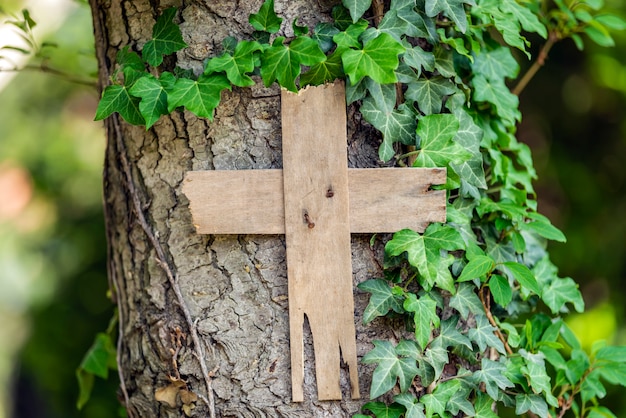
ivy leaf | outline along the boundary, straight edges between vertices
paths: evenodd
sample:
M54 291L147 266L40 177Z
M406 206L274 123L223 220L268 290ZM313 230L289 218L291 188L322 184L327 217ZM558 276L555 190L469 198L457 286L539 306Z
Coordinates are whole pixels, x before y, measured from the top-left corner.
M251 14L249 18L249 23L258 31L262 31L270 33L277 33L283 20L277 16L274 10L274 0L266 0L256 14Z
M529 411L541 418L549 418L550 416L548 412L548 406L545 401L541 396L533 394L520 394L515 396L515 401L516 407L515 412L518 416L522 416Z
M495 400L499 400L499 390L503 390L515 386L505 375L506 367L503 363L491 360L487 358L481 358L481 369L477 371L472 375L472 379L476 384L483 383L485 384L485 388L490 397Z
M431 347L438 347L445 348L452 347L454 348L464 346L470 350L472 349L472 345L468 337L460 333L457 328L458 322L458 316L453 316L441 322L440 331L439 335L431 343Z
M425 38L430 41L437 40L437 33L433 19L426 16L421 10L416 11L416 0L392 0L390 8L385 14L378 28L382 32L388 33L393 36L396 40L400 41L402 37L406 36L420 38Z
M475 315L484 314L484 309L480 300L474 290L477 289L473 285L466 283L462 283L458 285L457 293L450 298L450 306L458 311L463 319L467 320L470 312Z
M526 365L521 368L522 373L527 377L534 393L538 394L542 392L544 393L545 398L550 405L557 407L558 403L557 399L552 395L551 390L550 378L547 373L543 353L533 354L526 351L520 348L519 352L525 360Z
M385 280L377 279L371 279L361 283L356 287L371 294L369 302L363 314L363 321L365 325L377 317L386 315L391 310L398 313L403 313L404 311L399 297L393 293L392 289Z
M382 84L395 83L397 79L394 71L398 68L399 62L398 55L404 52L404 47L392 37L388 34L382 33L375 38L365 42L363 49L357 50L347 50L342 55L342 60L344 64L344 70L350 77L350 81L352 84L356 83L364 77L368 76L378 83Z
M519 3L514 0L503 0L500 5L500 9L505 13L515 18L523 29L528 32L535 32L547 40L548 33L545 25L541 23L537 15L530 10L524 5L527 3Z
M488 395L481 393L483 392L477 392L477 398L475 404L475 414L476 412L475 418L498 418L498 416L494 413L492 409L493 401Z
M418 299L415 294L409 293L407 298L404 302L403 306L405 311L414 313L413 318L415 326L415 336L417 341L422 349L425 349L430 339L432 330L439 327L440 321L436 311L437 305L435 301L431 297L426 294Z
M262 49L262 45L255 41L241 41L236 46L233 54L225 53L219 57L214 58L208 61L203 74L208 75L214 73L225 72L229 80L233 85L241 87L246 87L254 85L256 83L246 74L254 71L255 64L258 60L256 53Z
M97 108L96 114L94 120L101 120L111 115L112 113L117 112L129 123L136 125L143 125L145 121L139 109L139 105L140 99L129 94L127 86L111 85L106 87Z
M556 241L561 242L566 242L566 238L564 234L557 228L552 225L546 218L545 220L538 220L527 223L521 223L518 225L521 230L527 230L532 231L547 239Z
M448 351L441 347L431 347L427 348L424 354L423 361L430 365L434 369L434 374L433 381L437 381L440 377L446 364L449 362ZM424 381L421 383L425 383Z
M541 297L545 304L551 309L552 313L556 314L561 311L566 303L572 303L576 311L582 313L584 310L584 302L577 283L570 278L555 278L548 287L544 287Z
M460 145L453 141L459 127L459 123L456 117L451 114L437 114L423 117L419 121L416 132L419 138L419 147L420 151L415 161L414 166L419 167L445 167L452 163L459 163L471 157L471 154Z
M439 76L428 79L421 79L415 82L409 84L404 97L413 101L425 115L428 115L440 113L442 109L444 98L448 95L454 94L457 90L456 86L448 79Z
M214 74L210 75L201 75L197 80L193 80L185 78L179 78L170 92L168 106L170 112L177 107L182 106L196 115L213 121L213 111L218 105L221 99L221 92L225 89L231 89L231 84L225 76L220 74Z
M394 397L394 401L399 404L405 407L406 411L404 417L407 418L427 418L424 414L424 405L420 403L416 397L412 395L407 393L403 393L398 395Z
M147 130L158 120L160 116L168 113L168 97L165 89L158 79L150 74L146 74L137 80L129 90L129 93L136 97L142 98L139 104L139 109L145 120Z
M187 46L183 39L179 26L172 21L176 13L176 8L167 8L157 20L152 32L152 38L144 46L142 52L143 59L149 64L154 67L159 66L163 61L163 56L171 54Z
M353 23L356 23L371 6L372 0L342 0L342 4L349 10L351 18Z
M494 348L502 354L506 354L504 346L501 340L495 335L496 328L492 326L487 318L484 314L476 315L476 327L468 329L468 337L478 345L480 351L483 351L490 347Z
M597 406L589 409L589 413L586 418L617 418L608 408L601 406Z
M525 265L515 262L509 262L511 261L502 263L512 275L515 280L523 287L531 291L536 294L541 296L541 290L534 275Z
M344 76L343 67L341 57L342 50L337 49L324 61L310 67L310 70L300 76L300 82L301 86L310 85L319 85L333 81Z
M405 411L403 407L399 405L395 404L387 405L382 402L369 402L362 406L362 410L367 410L371 412L378 418L400 418Z
M396 142L407 144L415 143L416 118L405 106L387 111L380 108L372 97L367 97L363 102L361 106L360 111L364 119L382 133L383 141L379 149L379 158L383 161L388 161L395 155L395 151L392 145Z
M297 92L295 81L300 74L302 65L312 66L326 60L326 56L319 47L318 43L313 39L306 37L299 37L292 41L289 45L284 45L284 37L278 37L274 42L272 46L265 51L262 58L263 64L261 68L261 75L266 86L270 86L274 81L278 81L281 86L293 92Z
M362 47L360 40L361 35L363 34L368 27L368 22L364 20L360 20L355 23L350 25L346 30L337 34L333 36L333 40L341 50L345 52L350 48L361 49Z
M340 32L332 23L326 22L321 22L316 25L313 32L312 38L316 40L319 45L321 50L326 53L332 49L335 44L332 38Z
M459 384L457 389L455 393L451 396L447 404L446 409L454 416L458 416L460 411L461 411L467 416L471 417L475 416L476 410L475 412L474 405L469 401L470 397L470 389L467 385L463 385Z
M499 304L500 306L505 307L511 302L512 298L512 290L509 283L508 279L499 275L495 274L490 277L489 282L489 288L493 296L495 302Z
M402 392L406 391L417 374L418 370L414 359L403 357L399 357L391 343L388 341L373 340L375 348L365 355L361 361L366 364L378 363L372 377L372 384L370 390L370 398L375 398L385 393L393 388L398 381Z
M516 78L519 72L519 65L513 56L510 49L506 47L501 46L497 48L489 51L483 51L475 56L474 61L471 65L472 69L475 74L480 74L488 80L500 80L506 78Z
M492 80L488 81L484 76L477 74L472 80L473 88L473 99L478 102L487 102L492 104L495 108L497 114L508 124L512 126L521 119L521 115L518 109L519 101L518 97L510 92L503 80Z
M430 17L434 17L441 13L453 20L460 31L464 34L467 29L467 18L464 6L463 5L464 3L476 6L474 0L426 0L425 7L426 14Z
M79 410L86 404L90 397L94 382L94 375L104 379L108 378L109 369L116 369L116 351L110 336L105 333L98 333L92 345L86 354L76 372L79 388L79 396L76 405Z
M448 399L442 396L438 396L433 393L428 394L424 395L419 399L425 407L426 417L429 418L433 417L433 415L437 414L437 416L445 416L445 407Z
M491 257L479 255L472 258L469 262L464 268L461 274L457 280L458 282L462 282L476 279L476 278L480 279L484 277L488 274L493 270L495 266L495 262Z

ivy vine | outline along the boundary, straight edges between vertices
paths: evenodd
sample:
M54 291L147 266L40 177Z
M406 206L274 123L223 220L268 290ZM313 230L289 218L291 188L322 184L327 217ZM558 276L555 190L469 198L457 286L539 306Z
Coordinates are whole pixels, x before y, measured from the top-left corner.
M365 324L390 316L403 318L413 337L396 342L377 340L362 362L375 365L369 401L357 417L498 417L495 411L509 409L520 415L562 418L567 412L581 418L614 417L599 401L606 394L605 383L626 385L626 347L612 347L599 342L587 353L561 317L571 309L582 313L585 304L574 280L560 277L545 247L549 240L564 242L566 236L538 212L532 182L536 176L529 147L515 139L516 126L521 120L518 95L539 68L554 42L571 38L581 50L583 34L604 47L614 44L609 31L626 29L626 23L617 16L601 12L602 0L544 2L536 0L392 0L382 16L369 11L381 9L381 0L345 0L332 10L332 21L319 23L312 30L292 22L293 37L277 36L284 24L274 10L273 0L267 0L249 20L255 31L249 40L224 39L222 55L207 59L202 74L196 75L187 70L160 71L163 57L187 47L175 22L176 9L166 9L155 23L152 37L139 54L126 47L117 56L118 67L102 96L95 119L100 120L117 111L127 122L149 128L162 116L182 107L211 121L223 90L254 85L253 75L259 75L267 87L275 82L289 91L346 78L348 104L357 103L363 118L381 132L380 160L418 167L447 167L447 223L430 225L422 235L409 229L397 232L385 245L384 277L361 282L359 289L371 295L363 316ZM515 55L530 57L528 32L546 40L538 58L513 89L509 88L521 71Z

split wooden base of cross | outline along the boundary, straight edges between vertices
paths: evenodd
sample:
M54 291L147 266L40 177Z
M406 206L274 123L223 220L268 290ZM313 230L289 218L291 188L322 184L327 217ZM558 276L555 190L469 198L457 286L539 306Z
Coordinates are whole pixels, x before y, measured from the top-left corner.
M360 398L357 366L350 233L394 232L407 227L422 232L430 222L445 222L445 191L430 190L430 185L446 183L446 169L388 168L366 169L348 169L347 164L347 143L345 90L342 82L308 88L297 94L283 91L281 96L283 160L283 170L200 171L187 173L183 189L190 202L192 217L198 233L205 234L286 234L286 243L293 402L303 401L304 358L303 328L305 314L310 325L314 346L318 400L340 400L342 396L340 385L340 358L348 365L352 398Z

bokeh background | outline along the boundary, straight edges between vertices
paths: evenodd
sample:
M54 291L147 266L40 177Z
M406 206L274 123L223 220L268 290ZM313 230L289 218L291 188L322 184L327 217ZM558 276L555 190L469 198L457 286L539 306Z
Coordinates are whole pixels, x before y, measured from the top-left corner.
M85 2L69 0L0 0L0 23L27 7L37 24L32 33L36 41L55 44L38 48L27 63L22 52L0 49L0 96L0 418L118 417L115 373L106 381L97 378L91 399L81 412L75 408L78 393L75 372L97 332L105 331L114 309L107 297L106 248L101 201L101 179L105 140L101 123L92 121L98 98L94 85L96 68L89 10ZM589 43L582 53L568 40L555 45L545 66L521 96L523 118L518 137L531 146L539 178L536 184L540 209L569 237L566 244L551 244L551 254L563 277L568 276L579 282L588 308L585 314L568 316L568 321L588 348L598 338L614 344L626 344L625 302L626 268L626 33L616 33L616 48L602 48ZM626 416L626 393L623 388L610 389L607 402L618 417ZM5 26L0 26L0 45L17 45L15 38ZM626 16L626 1L606 0L606 8ZM34 67L17 73L10 71L12 63ZM42 66L66 73L61 76L35 69ZM522 67L530 65L522 58Z

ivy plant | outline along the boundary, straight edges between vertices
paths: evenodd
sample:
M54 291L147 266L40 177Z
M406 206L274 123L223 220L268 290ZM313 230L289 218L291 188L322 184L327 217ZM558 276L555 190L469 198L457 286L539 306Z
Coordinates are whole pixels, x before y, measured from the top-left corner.
M363 316L365 324L387 317L402 318L409 336L399 341L376 340L362 362L374 365L369 401L357 417L497 417L497 411L506 409L531 417L614 417L599 401L606 395L605 384L626 384L626 347L612 347L599 342L587 353L561 317L572 309L581 313L585 307L577 284L570 278L561 278L546 249L547 241L565 242L565 235L537 210L536 194L532 183L536 176L529 147L516 139L516 127L521 119L518 95L539 68L554 42L571 38L581 50L584 46L582 34L603 47L614 44L609 31L626 29L626 21L602 11L602 0L543 2L539 0L393 0L385 6L378 0L344 0L332 10L332 20L307 29L292 21L293 38L280 35L286 23L275 13L273 0L268 0L248 19L254 31L249 40L224 39L222 55L207 58L201 75L178 68L166 72L162 58L186 47L172 9L165 10L155 24L152 36L139 54L126 46L117 56L118 67L98 106L96 120L118 112L127 122L149 128L162 116L182 107L211 121L223 90L254 85L253 75L260 76L266 86L276 83L289 91L345 78L347 102L357 106L365 120L380 132L379 159L416 167L447 167L447 222L431 224L422 234L411 230L397 231L385 246L384 276L362 282L358 289L371 295ZM531 58L529 34L545 41L537 59L521 78L517 57ZM374 3L386 7L382 16L369 12Z

